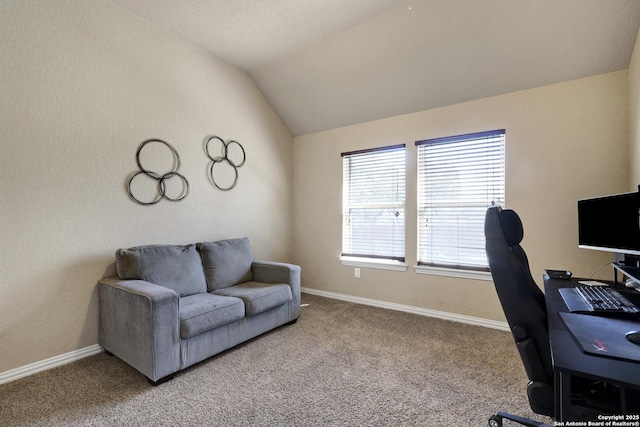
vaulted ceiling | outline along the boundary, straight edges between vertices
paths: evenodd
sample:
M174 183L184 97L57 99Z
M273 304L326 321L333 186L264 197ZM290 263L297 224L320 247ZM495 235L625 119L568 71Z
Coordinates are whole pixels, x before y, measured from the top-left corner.
M640 26L640 0L382 0L108 0L137 15L248 72L276 111L295 136L417 111L424 110L627 68Z

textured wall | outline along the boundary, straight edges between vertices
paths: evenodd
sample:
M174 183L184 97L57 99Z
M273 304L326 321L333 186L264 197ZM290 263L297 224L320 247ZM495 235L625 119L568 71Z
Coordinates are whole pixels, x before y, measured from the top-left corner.
M154 243L178 244L243 236L250 237L257 257L285 261L291 258L292 226L292 137L247 74L102 0L61 0L53 1L0 1L0 136L2 151L0 173L0 241L0 372L92 345L97 343L97 297L94 286L110 266L117 248ZM164 200L152 207L139 206L129 199L124 186L129 175L136 170L135 155L138 144L149 138L162 138L174 145L182 159L181 171L191 183L190 195L182 202L172 203ZM247 153L247 163L240 169L237 187L228 193L215 189L206 176L209 163L202 148L206 136L214 134L241 141ZM144 162L153 169L172 163L166 152L150 150Z
M506 132L506 207L515 209L521 216L525 227L524 247L529 256L533 275L540 285L544 268L567 268L579 276L588 276L602 264L613 259L609 254L577 248L577 199L627 191L629 170L629 120L627 86L627 70L592 77L361 124L294 138L294 226L296 262L302 266L303 285L311 288L496 320L504 320L492 282L415 274L411 266L416 264L416 153L414 141L503 128ZM410 268L405 272L362 269L362 278L354 278L353 267L340 266L341 236L341 191L342 183L341 152L401 143L407 143L407 190L406 257ZM605 278L611 277L610 267L601 271Z
M629 190L633 191L637 190L640 183L640 45L637 43L640 38L640 33L639 31L636 41L634 52L633 52L628 71L629 75L629 98L630 120L630 156L631 164Z

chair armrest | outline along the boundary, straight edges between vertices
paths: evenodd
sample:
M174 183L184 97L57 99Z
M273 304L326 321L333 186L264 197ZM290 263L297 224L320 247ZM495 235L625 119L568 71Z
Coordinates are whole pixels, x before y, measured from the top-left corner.
M141 280L122 280L118 278L104 278L98 283L99 299L99 342L104 349L114 354L138 370L150 379L156 381L179 370L180 366L179 305L179 294L170 289Z
M252 271L253 280L258 282L267 283L280 283L289 284L292 289L292 293L295 300L300 301L300 276L301 270L300 266L292 264L277 262L254 260L251 267Z

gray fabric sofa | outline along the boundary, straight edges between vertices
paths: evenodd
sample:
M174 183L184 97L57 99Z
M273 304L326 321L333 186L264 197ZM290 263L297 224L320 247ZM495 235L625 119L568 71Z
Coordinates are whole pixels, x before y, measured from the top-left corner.
M99 342L108 354L115 355L145 375L151 383L156 385L172 377L176 372L279 326L295 322L300 315L300 266L289 264L254 260L248 238L183 245L151 245L118 250L116 254L116 267L118 276L101 279L98 284L99 300Z

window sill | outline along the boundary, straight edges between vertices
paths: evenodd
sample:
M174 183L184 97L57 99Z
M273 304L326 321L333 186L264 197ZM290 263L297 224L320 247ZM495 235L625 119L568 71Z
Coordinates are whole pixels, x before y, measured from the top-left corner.
M419 274L424 274L452 277L488 281L492 281L492 277L490 272L468 270L448 268L425 266L414 266L414 271Z
M370 268L387 270L398 271L406 271L408 267L405 263L399 261L385 260L369 258L340 257L340 261L342 265L349 266L365 268Z

